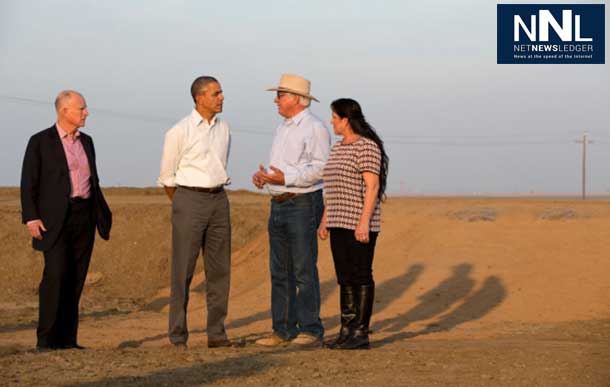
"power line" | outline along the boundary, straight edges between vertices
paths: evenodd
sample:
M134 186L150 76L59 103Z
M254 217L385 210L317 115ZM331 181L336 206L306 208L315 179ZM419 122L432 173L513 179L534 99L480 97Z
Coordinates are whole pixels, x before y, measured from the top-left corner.
M394 144L407 145L425 145L448 146L460 147L461 146L471 147L482 146L515 146L538 145L565 145L570 143L567 141L561 141L533 141L527 142L523 141L513 142L469 142L471 143L463 142L432 141L384 141L385 144L390 146Z
M12 102L23 104L47 105L51 105L52 103L48 101L44 101L26 98L12 96L0 95L0 98L11 101Z
M164 117L147 115L135 113L128 113L109 109L89 108L90 111L95 113L118 118L130 119L166 125L170 125L176 121L175 118ZM6 100L12 103L27 105L35 105L44 106L53 105L52 102L20 97L12 96L0 95L0 99ZM244 133L258 135L271 135L273 132L268 131L245 129L231 129L232 132L239 133Z
M412 138L416 139L420 138L427 139L445 139L449 138L454 139L486 139L509 138L514 138L517 136L514 134L498 135L395 135L385 134L383 139L391 139L395 138L400 139L408 139ZM557 134L542 134L540 135L519 135L518 138L557 138Z
M557 135L544 134L540 135L519 135L520 141L477 141L482 140L512 139L516 135L411 135L407 134L395 135L387 134L383 136L384 142L388 145L414 145L435 146L466 147L495 146L493 147L512 146L555 145L564 145L570 142L558 140L552 141L542 139L549 138L557 138ZM125 112L109 109L97 108L89 108L93 113L118 118L129 119L160 124L168 126L175 122L175 118L156 116L146 114L132 113ZM0 95L0 99L16 104L46 106L53 105L53 102L29 98L6 95ZM252 127L249 129L232 129L231 132L254 135L269 136L273 134L273 131ZM600 144L606 145L609 143L601 142ZM610 137L602 137L602 139Z
M89 108L89 110L96 113L100 113L104 115L109 115L122 118L135 119L144 121L159 122L172 122L173 120L169 118L165 117L154 116L141 114L127 113L108 109ZM38 100L34 99L12 96L0 95L0 99L3 99L13 103L28 105L45 105L43 106L53 105L53 103L49 101Z

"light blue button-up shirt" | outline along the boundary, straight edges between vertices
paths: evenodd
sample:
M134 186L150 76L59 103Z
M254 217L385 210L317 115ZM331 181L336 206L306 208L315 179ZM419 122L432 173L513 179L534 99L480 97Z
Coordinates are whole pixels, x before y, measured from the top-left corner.
M308 108L286 120L276 129L270 153L270 164L282 171L285 176L285 185L268 184L269 192L274 196L285 192L300 193L306 193L316 191L323 187L322 172L330 151L330 135L328 130L320 119L312 114Z

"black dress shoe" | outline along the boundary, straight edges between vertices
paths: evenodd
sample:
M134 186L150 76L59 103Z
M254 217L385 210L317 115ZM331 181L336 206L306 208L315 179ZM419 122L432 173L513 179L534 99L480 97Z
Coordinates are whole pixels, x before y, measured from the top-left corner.
M227 339L222 339L218 340L208 340L208 345L207 343L208 348L213 348L228 347L232 347L232 342Z

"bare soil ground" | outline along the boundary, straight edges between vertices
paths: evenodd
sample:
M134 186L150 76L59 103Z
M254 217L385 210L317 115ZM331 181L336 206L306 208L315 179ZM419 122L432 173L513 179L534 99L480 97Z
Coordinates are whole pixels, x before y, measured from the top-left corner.
M210 350L206 347L204 277L199 262L189 309L189 351L177 352L169 345L166 335L170 248L170 207L159 189L105 189L116 219L110 242L97 241L81 306L82 320L78 340L89 349L61 351L39 354L34 352L37 311L37 288L42 269L42 256L31 249L25 228L21 225L18 192L13 187L0 189L0 346L0 385L105 386L247 385L259 386L336 385L382 386L610 386L610 203L606 200L463 198L391 198L383 205L383 222L374 267L377 289L371 351L338 352L319 348L301 349L290 346L273 349L259 348L252 343L270 330L267 222L268 197L246 192L230 193L233 229L232 286L227 329L236 347ZM322 315L328 338L336 334L338 326L338 291L327 241L320 244L319 268L321 277Z

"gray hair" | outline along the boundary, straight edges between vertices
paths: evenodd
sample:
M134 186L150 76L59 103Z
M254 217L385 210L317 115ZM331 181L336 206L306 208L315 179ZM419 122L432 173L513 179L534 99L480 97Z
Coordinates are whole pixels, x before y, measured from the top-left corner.
M299 104L304 107L309 107L311 102L311 99L302 96L298 96L299 98Z
M214 82L219 83L215 77L209 76L200 76L194 80L191 86L191 94L194 101L196 102L196 96L202 94L206 91L207 85Z
M75 95L77 95L84 99L84 98L81 93L78 92L73 90L64 90L59 92L56 98L54 103L56 111L58 112L62 108L65 103Z

